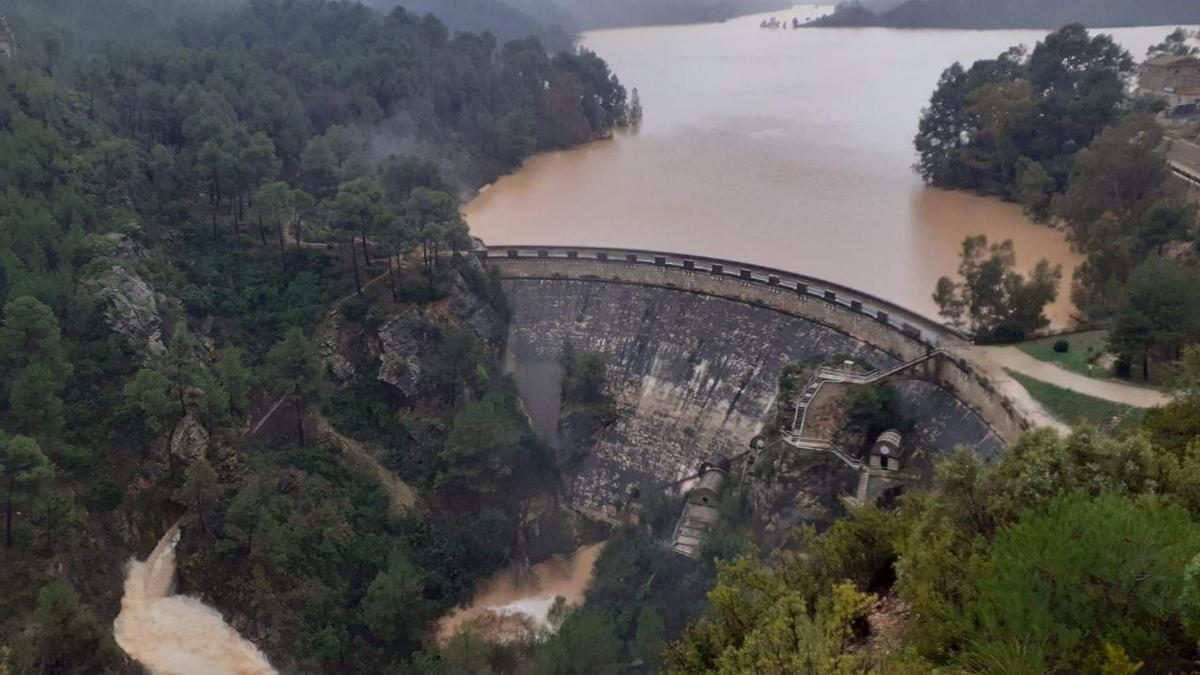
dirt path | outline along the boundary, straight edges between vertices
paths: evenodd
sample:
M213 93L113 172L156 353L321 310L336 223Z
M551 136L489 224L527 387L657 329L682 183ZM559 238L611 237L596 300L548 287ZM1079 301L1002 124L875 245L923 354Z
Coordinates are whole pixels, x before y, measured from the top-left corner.
M1040 402L1033 398L1025 388L1005 371L1002 366L986 356L980 348L967 345L960 345L948 350L956 359L965 358L976 370L981 371L994 386L1001 396L1011 402L1020 417L1029 421L1037 427L1046 427L1054 429L1059 435L1065 437L1071 433L1071 428L1051 415Z
M348 461L352 464L373 474L390 497L394 511L398 516L411 508L417 501L416 491L380 463L373 452L363 444L338 432L325 416L316 411L312 416L319 434L339 447Z
M1160 391L1112 381L1092 378L1069 371L1051 363L1038 360L1015 347L974 347L973 351L981 357L1002 368L1006 368L1050 384L1082 394L1139 408L1150 408L1166 404L1171 400L1170 396Z
M271 418L288 398L284 396L279 398L257 422L246 432L242 435L249 436L256 435L265 424Z

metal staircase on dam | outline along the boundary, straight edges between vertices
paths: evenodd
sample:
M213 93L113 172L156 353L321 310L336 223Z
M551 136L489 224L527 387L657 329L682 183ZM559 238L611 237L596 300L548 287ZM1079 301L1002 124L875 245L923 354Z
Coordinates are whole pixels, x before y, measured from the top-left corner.
M811 445L815 439L804 439L803 433L809 407L824 384L842 384L865 385L874 384L923 364L945 353L941 350L933 350L926 354L881 371L876 369L866 372L860 372L824 366L819 368L814 376L806 385L800 396L795 400L791 428L784 433L784 437L792 446L803 442Z
M850 455L828 440L804 437L804 430L810 405L825 384L871 385L921 365L945 353L941 350L932 350L926 354L884 370L872 370L865 373L831 367L820 367L795 401L791 428L784 432L781 440L791 447L802 450L831 454L853 470L861 472L854 497L847 495L847 500L860 505L865 504L869 492L870 470L866 463Z
M945 354L944 350L932 350L926 354L881 371L874 370L863 373L830 367L822 367L817 371L816 378L824 382L863 385L873 384L916 367Z

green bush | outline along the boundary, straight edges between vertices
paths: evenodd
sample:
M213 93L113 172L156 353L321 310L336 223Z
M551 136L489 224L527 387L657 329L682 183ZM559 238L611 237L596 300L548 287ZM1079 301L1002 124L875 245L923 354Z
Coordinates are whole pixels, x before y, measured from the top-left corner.
M1069 352L1070 348L1070 344L1068 340L1064 339L1060 339L1055 342L1053 346L1053 350L1058 353L1065 353Z

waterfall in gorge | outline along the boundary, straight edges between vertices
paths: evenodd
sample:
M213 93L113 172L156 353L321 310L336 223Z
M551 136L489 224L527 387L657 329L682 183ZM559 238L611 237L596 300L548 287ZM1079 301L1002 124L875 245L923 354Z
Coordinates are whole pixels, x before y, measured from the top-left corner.
M181 536L177 524L166 533L145 561L131 560L128 566L121 609L114 623L115 640L123 650L155 675L259 675L276 673L264 654L227 624L219 612L205 605L197 598L174 594L176 563L175 550Z

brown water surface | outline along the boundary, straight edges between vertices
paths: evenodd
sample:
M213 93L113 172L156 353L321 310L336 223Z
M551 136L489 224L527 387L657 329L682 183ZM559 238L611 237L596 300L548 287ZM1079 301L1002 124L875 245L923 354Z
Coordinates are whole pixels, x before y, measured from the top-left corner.
M581 606L597 560L605 545L603 542L582 547L570 555L557 556L529 568L514 565L501 570L477 586L472 605L443 617L438 626L438 638L444 643L463 627L470 626L485 639L491 642L504 642L553 631L555 627L548 613L557 598L562 597L566 605L574 607Z
M742 260L826 278L932 314L931 294L938 276L955 273L962 239L980 233L994 240L1014 239L1020 267L1031 268L1042 256L1063 266L1067 281L1052 314L1057 324L1069 321L1069 277L1080 261L1060 233L1027 220L1019 207L998 200L925 188L911 168L917 123L942 70L953 62L992 57L1014 44L1033 45L1045 32L860 29L761 30L758 15L719 24L598 31L587 34L582 43L606 59L627 86L638 88L647 113L639 131L572 150L541 155L487 189L466 208L473 232L493 244L564 244L661 249ZM1110 31L1137 57L1168 32L1169 28L1135 28Z

